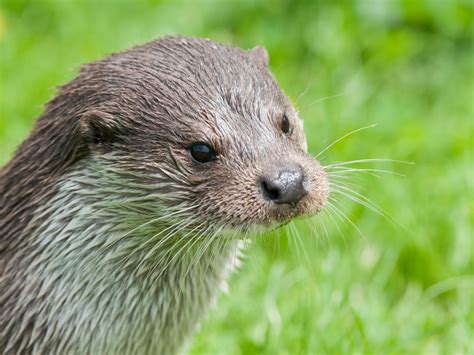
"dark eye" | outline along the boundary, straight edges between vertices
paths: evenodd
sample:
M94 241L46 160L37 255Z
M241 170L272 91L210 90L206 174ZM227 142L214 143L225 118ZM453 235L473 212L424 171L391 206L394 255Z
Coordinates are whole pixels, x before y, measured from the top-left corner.
M282 119L281 126L282 131L287 135L291 135L292 131L292 127L291 126L288 118L286 114L284 114Z
M189 149L191 155L194 160L199 163L206 163L211 161L215 159L216 158L216 154L213 148L212 147L205 143L194 143Z

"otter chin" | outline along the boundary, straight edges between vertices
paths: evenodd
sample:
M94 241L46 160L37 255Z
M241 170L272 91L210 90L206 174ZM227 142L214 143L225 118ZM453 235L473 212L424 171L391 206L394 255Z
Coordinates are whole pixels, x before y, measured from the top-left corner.
M166 37L83 66L76 78L59 88L59 93L47 105L32 131L0 173L0 354L171 354L184 351L193 333L212 305L238 259L243 240L251 239L255 230L267 230L283 224L296 217L316 214L323 208L329 193L328 179L321 165L308 154L302 124L297 112L269 72L267 51L262 47L244 50L203 39L180 37Z

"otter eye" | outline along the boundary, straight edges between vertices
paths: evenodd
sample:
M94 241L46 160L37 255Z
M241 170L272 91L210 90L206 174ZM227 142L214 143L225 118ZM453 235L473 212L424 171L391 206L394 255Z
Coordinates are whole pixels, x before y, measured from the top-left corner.
M284 114L282 120L281 124L281 128L282 132L286 134L287 135L291 135L292 131L292 127L291 126L288 118L286 114Z
M189 149L191 156L196 162L201 163L206 163L211 161L215 159L216 158L216 154L212 147L207 144L203 143L194 143Z

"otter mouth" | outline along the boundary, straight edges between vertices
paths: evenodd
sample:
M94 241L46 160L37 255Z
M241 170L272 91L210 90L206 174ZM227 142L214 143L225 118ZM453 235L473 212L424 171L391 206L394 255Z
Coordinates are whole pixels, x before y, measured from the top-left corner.
M269 212L266 219L250 221L246 224L238 223L232 224L232 228L243 230L246 232L252 232L255 234L260 234L275 231L289 224L293 221L307 218L319 214L324 207L326 200L322 201L318 198L309 194L296 204L275 204L270 201L264 201Z

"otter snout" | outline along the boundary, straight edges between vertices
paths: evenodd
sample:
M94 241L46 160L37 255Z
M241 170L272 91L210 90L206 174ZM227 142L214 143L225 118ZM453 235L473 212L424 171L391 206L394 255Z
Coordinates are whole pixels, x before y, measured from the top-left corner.
M305 186L305 176L304 171L301 165L296 163L288 163L283 166L274 169L263 176L261 176L258 182L263 198L277 204L289 204L295 206L308 192Z

